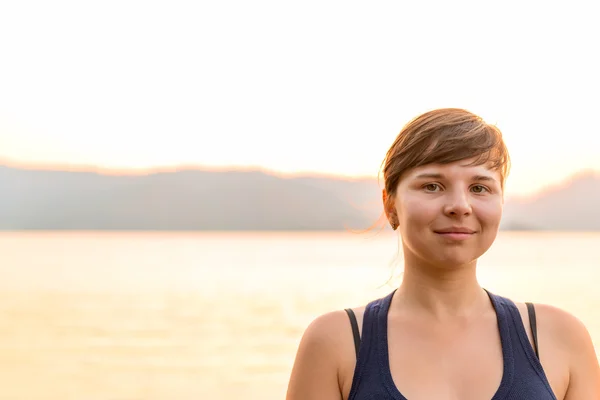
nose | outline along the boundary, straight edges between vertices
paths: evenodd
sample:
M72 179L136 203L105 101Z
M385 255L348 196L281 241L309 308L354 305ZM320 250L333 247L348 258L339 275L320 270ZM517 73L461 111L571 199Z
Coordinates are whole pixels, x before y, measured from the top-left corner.
M448 216L458 217L463 216L469 215L472 213L472 209L469 196L462 191L448 196L447 201L444 207L444 213Z

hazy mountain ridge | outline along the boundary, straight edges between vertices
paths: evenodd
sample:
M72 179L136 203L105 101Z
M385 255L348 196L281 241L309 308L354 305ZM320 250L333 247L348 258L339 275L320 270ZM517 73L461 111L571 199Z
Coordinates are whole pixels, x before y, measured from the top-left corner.
M524 199L511 199L506 203L503 221L505 226L522 226L530 229L576 231L600 231L600 172L588 171L576 175L567 181L548 188L538 195Z
M383 182L378 183L376 179L347 179L328 177L282 177L258 171L239 171L223 172L199 170L189 170L125 176L103 175L91 172L31 170L0 166L0 186L2 190L0 209L0 229L5 230L322 230L363 229L376 223L382 212L380 195ZM507 199L503 223L503 229L579 230L600 231L600 214L596 211L600 203L600 174L591 173L578 176L564 186L552 188L531 199Z

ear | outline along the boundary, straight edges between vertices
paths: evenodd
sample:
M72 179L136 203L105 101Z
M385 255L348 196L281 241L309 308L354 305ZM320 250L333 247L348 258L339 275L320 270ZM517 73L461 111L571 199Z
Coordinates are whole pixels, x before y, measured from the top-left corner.
M382 199L384 211L388 220L390 224L394 230L398 227L398 219L397 217L393 199L387 192L384 188L382 191Z

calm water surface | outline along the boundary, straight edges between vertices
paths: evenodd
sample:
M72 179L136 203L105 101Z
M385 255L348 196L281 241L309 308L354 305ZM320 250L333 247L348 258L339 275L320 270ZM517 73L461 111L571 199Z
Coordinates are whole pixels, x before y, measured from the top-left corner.
M284 399L287 381L300 336L308 323L321 313L346 307L361 305L394 289L386 284L398 242L392 234L356 235L345 233L224 233L184 234L162 233L1 233L0 244L0 399L94 400L253 399ZM567 309L585 322L600 350L600 234L542 233L502 233L493 248L480 260L479 279L488 290L519 300L545 302Z

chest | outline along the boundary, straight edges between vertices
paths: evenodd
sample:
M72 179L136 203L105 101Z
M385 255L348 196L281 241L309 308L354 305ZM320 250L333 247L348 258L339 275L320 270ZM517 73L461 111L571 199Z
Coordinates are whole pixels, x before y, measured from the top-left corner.
M403 324L399 321L398 326L390 325L392 334L388 338L388 353L391 378L397 389L408 399L471 400L492 399L502 382L504 365L502 345L497 325L493 319L482 321L476 324L448 326L421 324Z

